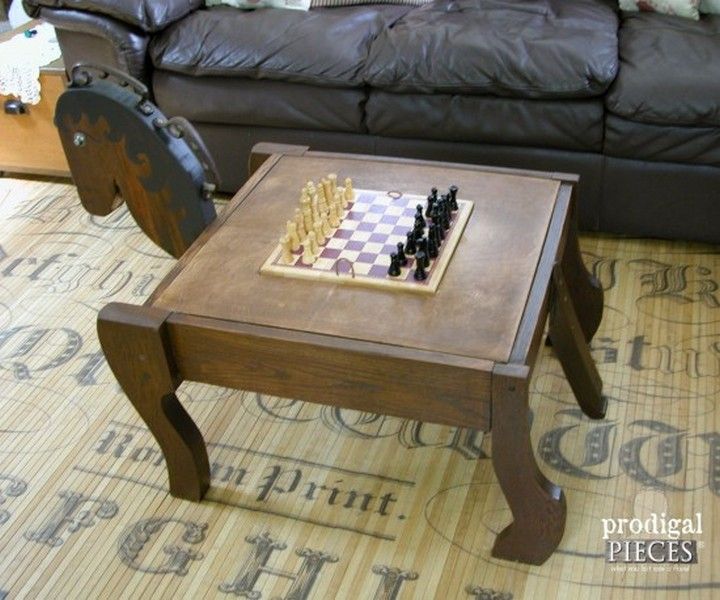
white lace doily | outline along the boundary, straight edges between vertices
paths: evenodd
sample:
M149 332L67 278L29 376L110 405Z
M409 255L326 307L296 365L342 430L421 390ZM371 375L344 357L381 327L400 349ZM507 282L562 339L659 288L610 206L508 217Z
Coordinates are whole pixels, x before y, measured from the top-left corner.
M33 29L38 33L31 37L27 37L22 33L15 36L8 41L0 44L0 95L10 95L18 97L22 102L33 105L37 104L40 100L40 91L39 74L40 68L52 62L61 56L60 48L53 27L47 23L43 23Z

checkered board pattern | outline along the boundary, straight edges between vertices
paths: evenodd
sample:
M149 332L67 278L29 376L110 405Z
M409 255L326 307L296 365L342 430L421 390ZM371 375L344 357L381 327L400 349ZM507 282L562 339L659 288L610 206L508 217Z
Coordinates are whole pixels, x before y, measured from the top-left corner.
M401 276L389 277L390 253L397 251L397 242L406 242L406 233L413 228L417 204L426 205L426 197L394 191L390 192L355 189L355 200L344 212L340 225L320 248L320 253L314 264L306 265L301 261L302 247L294 255L294 262L287 264L283 262L281 245L277 245L260 270L261 273L293 278L317 280L389 289L401 289L426 293L433 293L437 290L446 268L460 239L473 207L472 202L458 199L458 211L453 214L453 220L439 251L438 257L432 260L424 281L414 280L414 256L408 256L408 265L402 268Z

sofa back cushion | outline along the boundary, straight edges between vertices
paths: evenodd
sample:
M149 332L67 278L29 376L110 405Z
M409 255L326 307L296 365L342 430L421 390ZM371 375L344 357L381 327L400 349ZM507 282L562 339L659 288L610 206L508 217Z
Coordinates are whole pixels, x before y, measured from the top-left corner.
M618 69L617 42L618 19L614 8L601 0L456 0L449 2L436 2L411 10L392 27L384 29L372 45L365 72L365 79L373 87L398 92L453 93L531 98L581 98L601 95L613 81Z
M303 11L270 9L243 11L224 6L195 12L167 29L155 38L150 45L150 53L154 66L161 70L197 76L239 77L290 81L324 87L363 87L362 72L373 40L411 8L395 5L376 5Z

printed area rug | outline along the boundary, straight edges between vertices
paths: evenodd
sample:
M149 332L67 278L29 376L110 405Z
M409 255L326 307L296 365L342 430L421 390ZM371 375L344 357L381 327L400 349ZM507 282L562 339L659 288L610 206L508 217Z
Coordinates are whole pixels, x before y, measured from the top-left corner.
M568 508L567 530L558 551L541 568L495 560L489 553L495 536L511 518L491 467L491 435L196 384L183 384L178 394L208 441L213 486L202 504L179 500L168 495L165 464L157 446L118 386L99 349L95 329L96 312L110 300L141 304L175 262L148 242L124 209L105 219L84 213L72 186L0 178L0 598L178 598L389 599L711 598L720 593L720 424L716 408L720 378L720 258L717 247L584 236L584 257L607 291L605 316L592 348L610 400L606 420L590 421L581 414L551 349L545 348L532 382L533 443L541 470L565 490ZM694 547L695 563L607 560L608 545L676 538ZM654 514L663 520L665 531L647 532ZM631 522L645 526L642 532L630 532Z

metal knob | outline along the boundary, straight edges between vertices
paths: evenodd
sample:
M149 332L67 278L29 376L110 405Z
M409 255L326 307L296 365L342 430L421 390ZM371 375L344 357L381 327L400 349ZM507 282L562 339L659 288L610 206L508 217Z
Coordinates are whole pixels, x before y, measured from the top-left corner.
M21 115L27 113L26 107L23 102L17 99L7 99L4 104L4 110L5 114L14 115Z

